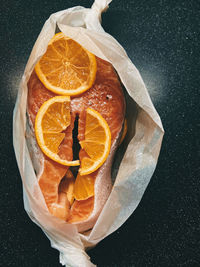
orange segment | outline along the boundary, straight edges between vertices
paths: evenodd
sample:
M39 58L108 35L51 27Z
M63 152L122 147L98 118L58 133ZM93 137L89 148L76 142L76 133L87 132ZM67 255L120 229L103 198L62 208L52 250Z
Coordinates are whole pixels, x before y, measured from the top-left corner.
M74 161L70 161L60 158L59 153L59 147L65 136L63 132L69 126L71 122L70 107L70 96L56 96L43 103L38 112L36 116L35 125L35 133L37 141L40 147L44 154L53 160L63 165L70 166L76 166L80 165L79 160Z
M90 108L89 107L86 111L86 115L85 136L85 140L81 141L80 142L81 148L85 150L89 157L84 157L81 161L81 167L79 170L80 175L86 175L91 173L98 169L105 161L109 155L111 143L111 135L109 127L106 121L101 115L101 114L94 110Z
M75 182L74 189L74 198L77 200L84 200L89 198L90 197L94 196L94 189L95 177L91 175L89 175L81 176L79 173L78 175Z
M65 134L63 133L45 133L44 131L43 135L44 141L45 139L45 144L48 149L54 153L56 153L56 155L59 151L59 146L63 140L65 136Z
M61 193L65 193L69 202L71 206L74 200L74 196L73 194L74 190L74 187L75 179L71 171L69 170L68 170L65 176L62 180L59 186L58 193L59 191L59 195Z
M53 37L49 43L46 51L39 61L35 66L35 70L40 80L45 86L48 89L59 95L75 95L83 93L91 87L95 79L97 69L95 56L73 40L66 36L62 33L58 33Z

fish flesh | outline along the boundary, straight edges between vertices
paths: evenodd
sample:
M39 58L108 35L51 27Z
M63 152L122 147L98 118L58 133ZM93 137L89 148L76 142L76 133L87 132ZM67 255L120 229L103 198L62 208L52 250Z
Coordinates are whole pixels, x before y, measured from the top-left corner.
M71 113L71 123L65 131L65 137L60 146L59 155L64 159L69 160L73 160L73 131L76 118L78 118L78 133L77 137L78 141L84 140L86 113L86 109L89 107L100 113L107 122L111 132L111 147L109 155L104 164L97 170L91 174L95 180L94 196L84 200L75 200L71 207L64 193L58 190L61 180L65 178L69 168L53 161L41 152L35 140L28 140L33 144L30 149L32 153L29 153L35 157L32 162L39 161L39 167L35 167L39 185L43 194L47 207L52 214L58 217L76 225L79 232L82 232L91 229L95 223L105 203L108 198L112 188L111 177L111 169L113 158L119 142L125 115L125 100L121 84L118 76L111 64L103 59L96 57L97 65L96 79L92 87L81 95L71 97L70 105ZM34 70L28 82L28 89L27 110L30 128L33 133L32 138L34 138L34 127L36 114L43 103L56 95L52 92L45 88L36 75ZM79 155L80 162L86 152L80 148Z

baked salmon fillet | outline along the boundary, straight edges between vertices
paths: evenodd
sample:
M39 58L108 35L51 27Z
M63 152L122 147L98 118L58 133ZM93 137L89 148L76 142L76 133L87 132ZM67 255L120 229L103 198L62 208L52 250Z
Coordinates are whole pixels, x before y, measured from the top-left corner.
M111 147L109 155L104 163L101 167L91 174L95 178L94 192L94 196L84 200L75 200L71 204L62 190L61 181L67 177L68 167L55 162L42 153L35 140L32 140L32 155L34 152L38 167L34 166L40 187L44 197L47 207L52 214L77 226L79 233L91 229L94 225L108 198L112 188L111 177L111 168L114 155L119 143L125 115L125 101L122 88L118 76L111 64L97 57L96 56L97 69L95 81L90 89L78 96L71 97L70 105L71 117L71 122L65 131L65 137L60 146L60 154L62 158L70 161L73 160L73 132L75 121L78 122L78 133L77 138L79 142L84 140L86 117L86 109L89 107L99 112L106 121L110 129L111 135ZM38 78L34 70L28 82L28 93L27 110L30 128L34 136L34 126L37 113L43 103L56 95L45 87ZM80 162L86 152L80 148L79 155ZM34 159L33 166L35 161Z

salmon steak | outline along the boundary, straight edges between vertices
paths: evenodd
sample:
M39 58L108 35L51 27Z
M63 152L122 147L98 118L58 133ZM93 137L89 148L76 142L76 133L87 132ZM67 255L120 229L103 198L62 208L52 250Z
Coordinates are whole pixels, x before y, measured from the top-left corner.
M83 200L69 200L64 189L65 185L69 179L75 179L77 174L77 169L62 165L48 158L40 149L36 141L34 133L35 118L39 110L43 103L56 95L56 94L46 88L39 79L35 71L33 71L28 82L28 94L27 105L28 123L32 134L28 141L32 144L29 149L31 155L33 155L32 161L38 180L39 185L48 209L51 214L72 224L76 225L79 232L87 231L93 227L101 212L109 196L112 189L111 174L111 169L114 156L120 140L124 121L125 111L125 99L123 93L122 87L117 74L110 63L97 57L96 58L97 68L95 81L90 89L77 96L72 96L70 102L71 123L64 132L65 136L60 146L59 154L65 159L70 161L74 160L75 156L81 161L86 152L80 146L78 149L78 143L84 140L85 136L86 112L87 108L91 108L98 112L106 121L110 129L111 135L111 146L109 154L105 162L97 170L90 174L95 179L94 188L94 196L88 198Z

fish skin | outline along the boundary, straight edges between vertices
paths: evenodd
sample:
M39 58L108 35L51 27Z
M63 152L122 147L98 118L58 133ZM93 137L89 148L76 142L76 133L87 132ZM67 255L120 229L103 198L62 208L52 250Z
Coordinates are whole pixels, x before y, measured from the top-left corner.
M114 69L111 64L101 59L96 57L97 63L97 68L96 79L92 87L82 94L71 98L70 104L72 121L70 125L66 130L66 136L60 147L62 156L69 160L73 159L72 143L73 145L72 133L75 117L79 115L78 130L78 140L80 141L84 140L86 109L89 107L94 109L101 114L108 124L111 132L111 149L108 157L104 164L96 171L92 174L96 180L95 181L95 196L93 199L94 210L88 209L88 218L86 215L84 220L78 222L77 210L82 208L80 206L87 207L87 199L82 202L75 200L70 211L67 204L68 214L66 218L78 227L78 231L81 232L92 228L100 213L109 195L112 188L111 179L111 168L114 155L119 141L125 113L125 101L121 85L118 77ZM41 190L43 193L47 206L52 214L52 204L54 208L58 204L59 204L58 187L62 178L64 177L69 167L58 164L47 157L42 153L40 153L40 159L38 159L41 164L40 170L37 174ZM54 93L46 89L44 85L40 82L34 70L28 82L28 108L29 122L33 127L36 115L41 105L50 98L55 97ZM82 148L79 153L80 160L87 154ZM92 199L88 199L88 203L92 203ZM64 203L63 197L61 202ZM59 218L63 217L62 213ZM34 127L30 128L34 131Z

